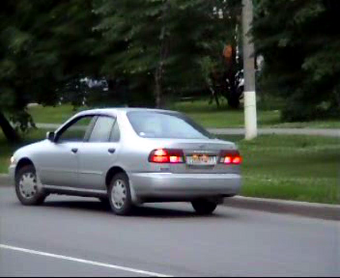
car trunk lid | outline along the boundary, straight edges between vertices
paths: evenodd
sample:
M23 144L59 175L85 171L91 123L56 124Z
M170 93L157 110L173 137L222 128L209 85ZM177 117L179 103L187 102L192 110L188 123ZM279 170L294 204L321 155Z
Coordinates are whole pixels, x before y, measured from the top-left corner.
M177 173L205 173L209 174L214 173L233 173L240 168L236 165L228 165L221 163L221 152L226 151L235 152L237 149L234 143L224 141L215 139L207 140L190 140L172 139L170 140L159 140L158 144L161 148L168 149L174 149L183 151L184 157L184 163L169 163L168 168L170 172Z

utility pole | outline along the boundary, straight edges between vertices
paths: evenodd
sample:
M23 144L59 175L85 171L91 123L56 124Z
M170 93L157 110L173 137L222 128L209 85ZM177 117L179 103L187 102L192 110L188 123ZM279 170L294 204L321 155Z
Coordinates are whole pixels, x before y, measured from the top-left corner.
M251 41L251 36L250 38L249 33L253 19L253 4L252 0L242 0L243 7L242 14L243 36L243 48L244 70L244 77L245 81L244 90L244 101L245 123L245 140L251 140L257 137L257 123L256 100L255 77L255 66L254 45Z

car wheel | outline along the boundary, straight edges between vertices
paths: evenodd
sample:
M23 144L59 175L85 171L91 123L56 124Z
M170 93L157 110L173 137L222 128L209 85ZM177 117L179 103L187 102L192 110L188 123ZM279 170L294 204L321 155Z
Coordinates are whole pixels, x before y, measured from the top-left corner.
M195 210L197 214L202 215L208 215L213 213L217 207L217 204L207 200L201 199L200 200L196 200L192 202L192 205Z
M33 165L28 165L30 166L25 166L19 170L17 176L16 174L16 179L15 183L16 193L19 200L23 205L30 206L41 205L44 201L47 196L41 187L38 183L37 174L36 176L36 171Z
M117 215L128 215L132 212L133 206L133 202L132 204L130 189L129 180L126 174L122 173L117 173L113 178L110 184L108 195L109 195L109 199L112 211Z
M110 202L108 198L99 198L100 202L102 203L105 208L110 208Z

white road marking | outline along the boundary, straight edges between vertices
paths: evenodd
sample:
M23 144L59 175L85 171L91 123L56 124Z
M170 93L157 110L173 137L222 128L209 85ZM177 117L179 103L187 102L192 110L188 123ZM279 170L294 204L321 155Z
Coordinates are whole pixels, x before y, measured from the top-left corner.
M43 256L57 259L70 261L80 263L96 266L101 267L119 270L148 276L157 277L174 277L168 275L152 272L135 269L132 268L115 265L98 262L71 257L59 255L43 252L26 249L0 244L0 249L4 249L9 250L21 252L36 255Z

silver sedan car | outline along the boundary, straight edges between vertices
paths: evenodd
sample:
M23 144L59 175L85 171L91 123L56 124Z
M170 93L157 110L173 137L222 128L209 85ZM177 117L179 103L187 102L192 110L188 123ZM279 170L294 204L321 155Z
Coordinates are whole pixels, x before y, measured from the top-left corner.
M110 206L116 215L130 215L134 206L152 202L191 202L196 212L200 214L211 214L225 197L232 197L240 193L241 183L240 167L241 157L234 143L218 140L197 124L181 113L163 110L147 109L117 108L119 109L102 109L85 111L77 114L55 131L47 133L46 140L21 148L12 156L9 172L15 186L17 196L23 205L41 205L49 194L58 194L87 197L96 197Z

